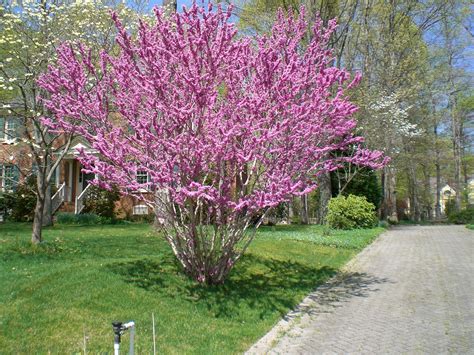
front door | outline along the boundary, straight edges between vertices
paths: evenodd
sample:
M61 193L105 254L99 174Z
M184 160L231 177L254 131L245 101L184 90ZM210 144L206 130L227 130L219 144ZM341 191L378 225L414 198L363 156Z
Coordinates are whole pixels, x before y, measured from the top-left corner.
M88 185L90 180L93 180L95 176L93 173L86 173L82 172L82 165L79 177L79 183L81 186L81 191L83 191Z

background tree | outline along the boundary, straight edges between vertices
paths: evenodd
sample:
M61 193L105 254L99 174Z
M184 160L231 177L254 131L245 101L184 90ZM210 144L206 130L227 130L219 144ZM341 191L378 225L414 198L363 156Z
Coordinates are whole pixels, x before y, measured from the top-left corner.
M474 43L469 31L469 22L473 16L470 10L471 3L466 1L448 1L450 6L445 9L442 17L436 28L436 35L432 34L431 44L433 69L437 74L436 82L438 94L438 101L436 109L442 112L443 116L442 123L448 126L450 130L449 135L452 142L452 151L453 165L451 184L456 192L455 201L456 210L461 209L462 196L466 186L468 173L463 171L463 163L466 153L472 153L464 149L466 134L466 123L468 126L469 114L472 109L463 110L459 98L468 96L473 86L473 76L466 64L473 60L467 49Z
M270 29L278 8L298 12L301 5L305 5L309 14L308 19L308 25L310 28L316 19L322 19L323 23L327 24L329 20L336 18L343 17L347 20L342 27L339 27L334 30L328 45L334 50L335 58L334 64L340 68L342 63L341 58L350 23L356 8L348 1L330 0L292 1L283 1L277 0L269 1L255 0L253 1L244 2L238 13L240 19L239 24L242 29L247 30L251 33L256 31L264 33ZM329 172L319 176L316 220L319 223L324 223L328 204L332 194L331 178ZM309 223L309 209L308 196L304 194L301 198L301 206L298 208L300 212L300 221L304 224ZM311 41L311 32L308 31L307 41Z
M325 18L336 17L339 25L331 39L337 65L342 65L351 72L362 71L363 79L358 91L350 97L363 108L356 114L363 128L361 133L369 143L384 149L393 159L380 175L383 187L382 217L397 220L397 199L404 198L411 200L412 217L423 215L427 217L440 212L441 207L433 209L434 200L439 201L435 196L446 182L451 181L455 170L442 165L448 153L444 143L446 137L453 137L454 131L446 131L448 119L446 84L441 85L449 76L446 70L441 70L441 63L447 63L446 41L442 40L443 24L449 24L453 42L457 50L457 56L453 66L457 78L464 77L464 86L460 85L460 79L455 80L459 92L467 92L472 85L472 71L460 70L462 59L466 54L466 43L472 43L472 15L466 1L434 0L423 1L409 0L344 0L332 1L314 0L310 5L312 15L320 11ZM243 2L235 14L240 17L239 25L250 33L268 30L275 8L296 8L304 1L254 0ZM397 97L393 108L406 111L405 124L419 127L419 136L401 136L398 128L388 116L384 120L369 108L389 97ZM438 58L433 61L433 51L438 48ZM436 176L437 183L433 183L432 176ZM457 162L459 172L459 159L451 159ZM467 137L464 132L458 137ZM318 209L323 209L324 202Z
M35 166L37 184L35 188L37 199L34 217L32 243L39 243L42 239L41 234L42 226L52 224L51 197L51 181L62 158L67 152L74 137L73 134L55 134L42 124L39 118L45 113L43 105L37 100L40 90L35 82L41 73L45 71L48 65L55 62L57 46L64 41L80 41L93 48L96 55L99 49L113 50L114 44L115 28L109 14L111 4L123 17L126 26L130 28L129 21L138 15L130 8L110 2L100 2L36 1L27 0L16 4L6 4L0 10L0 86L0 113L4 120L1 129L4 136L10 138L13 144L8 147L4 146L3 162L22 167L21 172L25 177L32 173L31 160Z

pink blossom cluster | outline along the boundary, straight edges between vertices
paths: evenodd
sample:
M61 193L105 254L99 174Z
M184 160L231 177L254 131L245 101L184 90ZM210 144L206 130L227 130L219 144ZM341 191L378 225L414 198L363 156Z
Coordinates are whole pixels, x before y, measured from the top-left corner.
M353 115L357 108L347 97L346 92L360 80L358 75L352 78L347 71L333 67L332 53L328 48L328 41L336 26L335 21L330 21L326 30L317 20L309 35L303 7L298 18L280 11L272 33L266 36L244 37L238 35L234 24L230 23L231 9L193 6L169 18L159 9L155 9L156 21L153 26L141 21L137 37L132 37L121 24L117 16L113 14L119 33L117 40L120 50L118 54L102 52L95 61L93 54L81 45L64 44L59 48L57 66L52 66L37 82L47 94L43 100L50 114L43 121L57 132L72 132L86 139L99 154L81 153L80 159L88 171L96 173L101 186L117 185L126 193L134 193L144 188L154 191L166 191L171 202L184 206L190 201L205 203L213 211L224 211L226 220L243 211L248 213L276 205L295 195L305 194L317 188L317 176L349 162L377 169L387 162L382 153L359 148L353 156L337 157L330 153L354 149L362 145L362 138L353 134L356 124ZM146 183L136 181L137 172L146 172L149 178Z

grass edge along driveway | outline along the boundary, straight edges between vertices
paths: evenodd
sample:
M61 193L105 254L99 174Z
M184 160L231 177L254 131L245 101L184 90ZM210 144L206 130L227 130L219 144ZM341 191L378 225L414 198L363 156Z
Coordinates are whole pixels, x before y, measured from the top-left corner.
M29 245L30 224L7 223L0 226L0 340L1 353L81 353L85 350L92 353L111 352L113 341L111 322L116 319L125 321L133 320L137 323L136 353L150 353L152 346L152 331L151 314L155 315L157 336L156 343L158 353L180 354L184 353L207 354L239 353L246 350L313 289L333 275L357 253L383 232L382 228L348 231L333 231L321 226L282 226L261 228L256 239L223 286L209 287L198 285L183 275L167 244L146 224L94 226L56 226L45 230L45 244L35 248ZM124 335L122 345L127 350L128 336Z

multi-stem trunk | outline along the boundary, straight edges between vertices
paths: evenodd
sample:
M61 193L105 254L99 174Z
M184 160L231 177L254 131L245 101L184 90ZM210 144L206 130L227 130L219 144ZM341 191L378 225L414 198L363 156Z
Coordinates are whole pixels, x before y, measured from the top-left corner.
M218 212L219 206L210 206L202 202L190 201L181 206L170 202L164 193L155 193L156 202L157 226L163 233L184 270L191 278L200 283L211 284L222 284L237 261L243 254L255 235L256 230L267 213L261 215L255 227L250 228L252 215L244 212L238 213L223 208Z
M186 274L199 283L212 284L222 284L241 254L242 250L236 250L236 244L242 239L232 233L233 226L217 227L215 232L211 231L215 226L203 226L203 228L198 227L186 229L177 228L175 232L165 231L166 237L183 268Z

